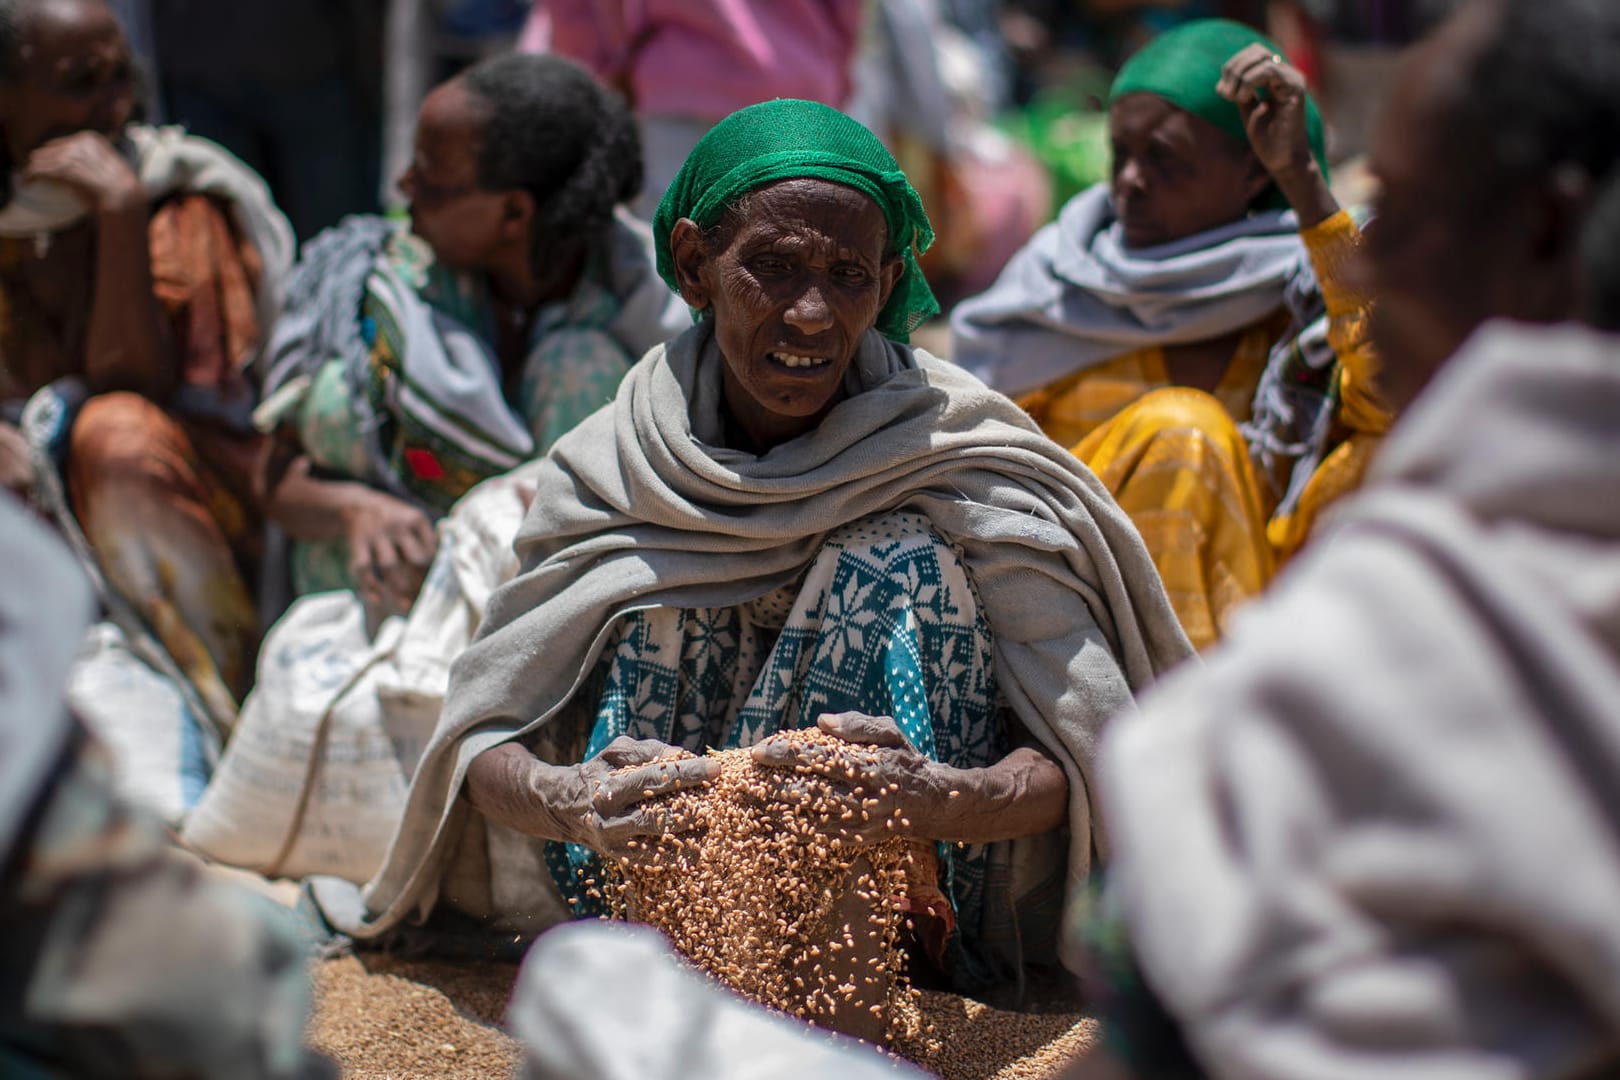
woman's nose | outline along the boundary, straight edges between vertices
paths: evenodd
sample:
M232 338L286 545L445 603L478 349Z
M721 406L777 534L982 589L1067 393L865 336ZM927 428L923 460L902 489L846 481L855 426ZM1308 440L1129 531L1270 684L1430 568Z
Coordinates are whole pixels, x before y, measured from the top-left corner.
M1140 167L1134 158L1127 158L1119 164L1114 176L1114 183L1116 190L1123 189L1136 193L1140 192L1145 188L1143 173Z
M787 323L803 334L814 335L831 328L833 321L830 307L827 303L821 286L813 283L802 292L788 309L784 317Z

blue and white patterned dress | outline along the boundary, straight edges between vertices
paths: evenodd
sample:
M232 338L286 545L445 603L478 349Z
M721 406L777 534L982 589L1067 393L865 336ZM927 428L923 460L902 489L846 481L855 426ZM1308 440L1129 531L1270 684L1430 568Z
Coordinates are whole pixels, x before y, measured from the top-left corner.
M989 630L971 582L957 554L921 514L897 512L853 523L832 533L801 580L747 604L724 608L649 608L622 617L589 682L597 702L584 756L593 757L619 736L657 740L695 753L751 746L782 730L813 726L821 714L851 711L893 718L913 747L935 760L963 769L987 767L1004 757L1010 748L1005 722L997 708ZM956 910L960 947L971 951L984 904L987 845L939 845L941 885ZM594 874L598 856L584 846L550 843L546 857L554 879L579 916L599 913L578 884Z

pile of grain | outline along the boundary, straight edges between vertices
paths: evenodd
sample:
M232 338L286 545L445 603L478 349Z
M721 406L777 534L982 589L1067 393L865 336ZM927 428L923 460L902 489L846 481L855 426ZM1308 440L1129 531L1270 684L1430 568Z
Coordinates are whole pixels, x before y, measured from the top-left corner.
M498 1029L517 970L510 965L490 962L442 963L370 955L326 961L315 968L316 1016L311 1031L312 1044L338 1061L347 1080L481 1080L510 1076L519 1054L514 1042ZM918 996L922 1022L937 1029L927 1049L903 1040L894 1048L945 1080L1058 1080L1064 1069L1084 1054L1095 1038L1095 1024L1074 1014L1027 1015L1000 1011L956 995L924 991Z
M1036 1014L1006 1012L954 994L923 991L918 1003L926 1034L902 1040L892 1049L946 1080L1054 1080L1089 1051L1098 1036L1095 1022L1073 1013Z
M886 1041L918 1034L914 994L906 978L902 936L912 925L896 901L905 896L917 842L898 836L860 844L837 839L838 824L871 830L880 792L867 794L855 781L875 753L811 728L779 735L810 754L837 754L847 782L838 786L805 764L788 770L758 767L747 749L713 753L722 770L714 783L645 802L666 816L676 829L619 862L607 899L620 898L619 913L658 928L694 964L745 996L782 1012L844 1031ZM904 820L897 809L884 825L896 833ZM861 903L852 906L845 895L852 890ZM841 796L847 790L860 808Z
M516 1043L499 1029L518 969L508 964L463 964L398 960L385 955L369 954L326 961L314 970L315 1014L310 1033L311 1045L339 1062L344 1080L401 1080L418 1077L439 1080L481 1080L512 1075L520 1057Z

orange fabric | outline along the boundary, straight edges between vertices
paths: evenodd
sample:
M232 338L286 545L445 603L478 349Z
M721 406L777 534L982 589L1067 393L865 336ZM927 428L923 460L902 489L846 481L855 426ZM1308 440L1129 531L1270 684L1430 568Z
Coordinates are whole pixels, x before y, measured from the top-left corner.
M1025 396L1020 402L1049 436L1071 449L1097 473L1142 532L1187 634L1200 649L1218 640L1233 610L1266 587L1280 562L1296 553L1331 503L1356 489L1392 417L1377 394L1378 357L1367 336L1367 300L1346 284L1346 273L1361 236L1351 216L1341 213L1301 234L1320 282L1329 318L1329 341L1340 361L1338 426L1345 438L1325 457L1291 513L1271 521L1280 494L1257 475L1237 424L1249 417L1255 389L1283 326L1274 318L1246 330L1215 394L1171 386L1162 349L1140 349Z
M239 394L247 390L243 368L260 339L254 292L263 268L253 245L236 237L223 210L205 195L185 195L167 201L155 210L148 230L154 293L169 318L181 366L182 383Z
M1322 461L1301 494L1293 513L1276 516L1267 526L1267 535L1280 564L1293 557L1306 542L1323 514L1334 502L1358 490L1381 442L1382 436L1353 433Z
M1173 386L1162 348L1151 348L1132 351L1104 364L1087 369L1020 398L1018 402L1053 440L1065 446L1076 444L1147 393ZM1246 330L1213 396L1239 421L1249 418L1253 398L1274 341L1282 333L1285 322L1272 317Z
M261 338L254 293L262 273L262 261L250 242L236 235L223 208L205 195L182 195L155 206L148 230L150 264L155 296L169 319L183 384L219 391L232 399L249 391L244 367ZM78 354L90 315L95 248L94 230L85 225L53 237L46 255L53 270L65 259L74 269L71 288L62 295L48 298L36 295L41 264L34 252L32 239L0 238L0 381L0 399L22 398L59 377L83 372L83 360Z
M1290 514L1280 515L1268 525L1268 535L1280 562L1288 560L1305 544L1329 506L1360 487L1365 473L1395 418L1376 385L1382 364L1368 332L1370 298L1352 288L1346 271L1360 243L1360 232L1348 214L1342 212L1301 234L1314 263L1329 316L1329 341L1340 362L1338 389L1340 398L1336 420L1345 437L1320 463Z
M1190 388L1174 387L1151 392L1130 405L1072 449L1098 475L1141 531L1183 628L1195 646L1203 649L1220 638L1233 611L1268 584L1276 565L1266 538L1266 504L1245 444L1227 408L1211 394Z
M261 439L227 434L203 425L180 422L145 398L128 392L94 396L82 409L71 432L68 484L74 512L96 553L110 585L135 606L221 723L233 723L237 705L251 683L259 636L259 621L248 583L262 522L254 505L238 493L253 489L248 476Z
M1348 213L1342 212L1301 233L1316 272L1329 317L1329 342L1341 364L1339 387L1341 399L1338 421L1349 430L1371 435L1384 435L1393 423L1393 413L1384 402L1376 384L1382 364L1368 332L1370 297L1352 288L1349 266L1356 257L1362 234Z

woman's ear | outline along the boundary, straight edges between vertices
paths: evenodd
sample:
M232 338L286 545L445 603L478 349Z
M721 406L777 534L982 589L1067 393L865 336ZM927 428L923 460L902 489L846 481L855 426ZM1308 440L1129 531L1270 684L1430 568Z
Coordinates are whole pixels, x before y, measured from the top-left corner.
M505 194L502 209L500 229L502 240L528 245L530 241L530 230L535 214L536 205L533 196L527 191L520 189L513 189Z
M894 289L906 269L903 257L896 255L883 263L880 269L880 299L878 307L879 313L886 307Z
M707 281L707 271L710 265L708 247L700 227L690 218L682 218L672 227L670 242L675 274L681 296L688 306L699 311L709 309L712 299L712 291Z

